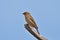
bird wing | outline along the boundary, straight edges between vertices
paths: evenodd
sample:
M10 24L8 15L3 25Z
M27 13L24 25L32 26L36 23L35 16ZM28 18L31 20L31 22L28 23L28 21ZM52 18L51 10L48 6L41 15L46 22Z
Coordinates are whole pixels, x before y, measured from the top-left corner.
M36 28L37 28L37 25L32 16L30 17L31 21Z

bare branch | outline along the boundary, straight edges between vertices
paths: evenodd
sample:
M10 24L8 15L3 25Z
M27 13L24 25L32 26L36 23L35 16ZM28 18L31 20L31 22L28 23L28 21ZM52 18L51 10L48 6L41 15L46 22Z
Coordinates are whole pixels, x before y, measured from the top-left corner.
M41 34L38 34L32 30L28 24L26 24L24 25L27 30L35 37L39 40L48 40L42 36L39 35Z

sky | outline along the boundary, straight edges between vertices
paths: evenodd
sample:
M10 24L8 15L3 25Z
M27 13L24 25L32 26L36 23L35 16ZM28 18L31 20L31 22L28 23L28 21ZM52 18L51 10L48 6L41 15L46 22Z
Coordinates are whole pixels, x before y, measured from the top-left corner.
M39 31L41 34L42 35L48 39L49 40L60 40L60 0L0 0L0 40L36 40L36 38L29 33L24 27L24 25L26 22L22 13L26 11L30 12L33 17L35 20L39 28Z

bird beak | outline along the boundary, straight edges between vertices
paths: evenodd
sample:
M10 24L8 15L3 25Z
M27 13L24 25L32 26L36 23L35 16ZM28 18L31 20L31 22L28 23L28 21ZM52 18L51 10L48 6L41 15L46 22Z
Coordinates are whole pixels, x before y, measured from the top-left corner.
M24 13L23 14L24 16Z

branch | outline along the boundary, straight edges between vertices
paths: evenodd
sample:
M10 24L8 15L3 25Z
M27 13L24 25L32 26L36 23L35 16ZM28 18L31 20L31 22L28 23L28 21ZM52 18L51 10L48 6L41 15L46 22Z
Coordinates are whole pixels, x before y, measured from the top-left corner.
M24 25L27 30L35 37L39 40L48 40L42 36L39 35L41 34L38 34L32 30L28 24L26 24Z

